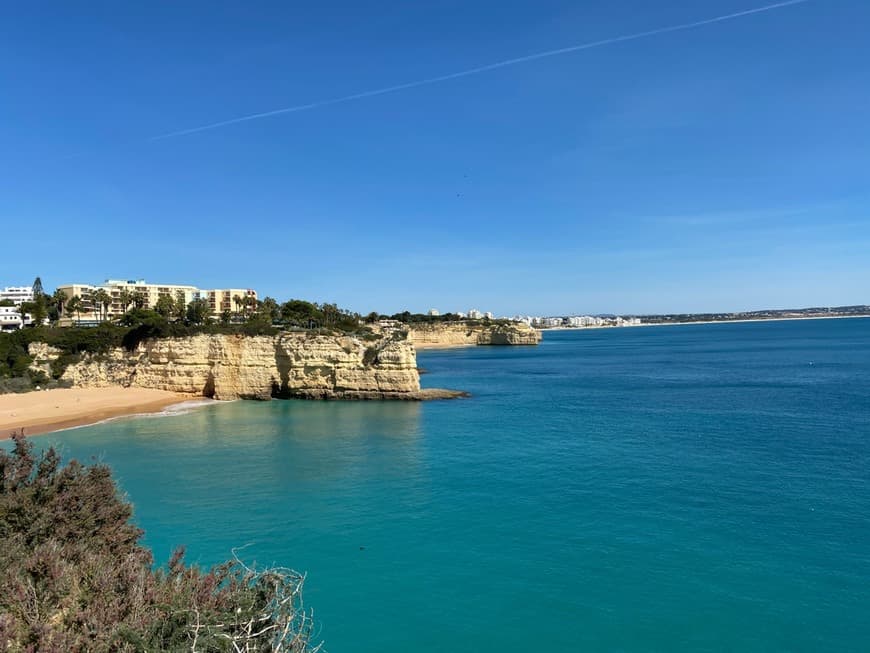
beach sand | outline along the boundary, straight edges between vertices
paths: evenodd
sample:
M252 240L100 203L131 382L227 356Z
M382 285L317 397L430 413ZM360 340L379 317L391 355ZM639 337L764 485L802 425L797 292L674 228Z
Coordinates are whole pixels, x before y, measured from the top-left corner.
M78 426L95 423L109 418L144 413L159 412L168 406L196 399L194 396L159 390L137 388L106 387L102 388L78 388L37 391L20 394L0 394L0 439L8 439L13 432L23 428L27 436Z

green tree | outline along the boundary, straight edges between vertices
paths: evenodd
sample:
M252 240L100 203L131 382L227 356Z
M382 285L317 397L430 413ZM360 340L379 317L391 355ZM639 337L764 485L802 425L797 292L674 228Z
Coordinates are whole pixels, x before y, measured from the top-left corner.
M129 307L134 304L136 298L133 292L126 288L122 288L119 293L118 300L122 307L123 312L126 313Z
M278 303L274 298L267 296L260 302L259 309L266 317L270 323L276 322L280 321L281 317L280 309Z
M322 314L316 305L310 302L296 299L292 299L280 305L281 320L288 326L295 326L307 328L314 328L322 323Z
M51 300L56 308L59 317L63 317L64 312L64 308L67 301L67 297L65 292L57 288L52 295Z
M108 312L112 302L112 297L104 288L99 288L91 295L95 310L99 313L99 319L103 321L108 318Z
M186 315L187 304L186 304L184 292L179 290L176 294L174 306L173 316L176 320L181 321L185 319Z
M206 324L210 323L211 309L209 302L205 299L199 298L190 302L187 307L187 320L189 323L197 325L202 324Z
M44 295L43 285L39 276L37 276L34 281L32 287L33 297L34 295L34 300L43 295Z
M158 299L153 309L164 318L168 319L174 315L176 310L176 304L174 299L168 294L161 294Z
M83 305L82 298L78 295L74 295L66 301L66 310L71 313L75 313L78 322L81 318L81 312L83 309Z
M248 317L253 315L260 309L260 304L255 296L249 296L244 298L245 312Z

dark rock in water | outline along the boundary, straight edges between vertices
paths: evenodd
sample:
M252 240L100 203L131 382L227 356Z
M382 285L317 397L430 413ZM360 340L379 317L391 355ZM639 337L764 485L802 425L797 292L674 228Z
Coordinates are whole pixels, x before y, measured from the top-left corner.
M471 396L469 392L448 389L426 388L414 393L412 399L419 400L439 400L463 398L467 398Z

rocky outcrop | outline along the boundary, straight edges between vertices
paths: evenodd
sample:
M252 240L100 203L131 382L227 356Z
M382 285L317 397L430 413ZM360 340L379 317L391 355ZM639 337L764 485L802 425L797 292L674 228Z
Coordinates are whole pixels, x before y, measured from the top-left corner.
M414 347L409 341L386 337L367 342L350 336L283 333L275 336L211 335L145 340L132 351L121 348L99 355L91 355L68 367L62 377L77 386L119 386L152 388L222 399L288 397L335 399L422 399L435 397L431 392L421 391Z
M500 323L492 324L459 322L415 325L410 327L407 336L417 349L486 345L537 345L541 339L541 332L521 323Z
M61 350L45 343L39 342L33 342L28 344L28 354L33 361L29 367L29 372L41 374L48 378L52 376L51 364L62 354Z

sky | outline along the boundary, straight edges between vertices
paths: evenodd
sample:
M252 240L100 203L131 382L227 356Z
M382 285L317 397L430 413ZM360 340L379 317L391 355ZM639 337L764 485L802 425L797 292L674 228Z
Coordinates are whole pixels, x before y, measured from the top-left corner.
M335 302L356 312L493 310L497 315L727 311L870 303L870 6L865 0L808 0L692 27L633 37L763 7L773 0L534 0L486 2L463 0L276 2L39 2L6 4L0 17L0 286L29 284L39 275L45 287L123 277L214 287L250 287L276 298ZM209 128L199 128L291 107L304 108ZM531 55L592 43L601 44L526 60Z

